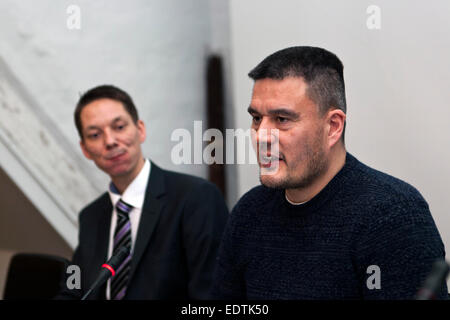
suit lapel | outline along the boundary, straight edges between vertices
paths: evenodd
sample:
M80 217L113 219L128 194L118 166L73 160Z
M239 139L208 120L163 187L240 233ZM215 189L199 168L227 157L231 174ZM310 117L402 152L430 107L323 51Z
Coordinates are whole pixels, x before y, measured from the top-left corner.
M146 194L139 224L137 237L135 242L133 256L131 262L130 280L132 279L141 258L147 247L149 241L154 231L159 219L161 208L161 201L160 196L165 193L164 175L163 171L151 161L151 170L149 180L146 189Z
M109 197L106 193L103 203L99 208L99 215L98 219L97 228L96 243L92 245L93 251L91 267L91 271L90 273L92 276L91 282L93 283L98 275L101 269L101 265L106 262L107 257L108 253L108 247L110 230L112 210L112 205ZM97 294L99 299L104 299L105 295L105 286L103 286L97 290Z
M108 248L110 231L112 210L112 205L109 197L107 197L103 211L99 218L98 224L97 237L97 241L95 253L96 252L100 253L96 255L97 260L95 264L98 268L106 261L108 253Z

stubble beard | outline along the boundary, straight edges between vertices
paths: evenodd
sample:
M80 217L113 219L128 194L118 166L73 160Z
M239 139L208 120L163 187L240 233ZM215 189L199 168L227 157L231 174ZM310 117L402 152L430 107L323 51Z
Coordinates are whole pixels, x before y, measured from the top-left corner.
M303 146L304 151L301 156L294 160L290 165L286 161L284 164L286 173L282 177L278 178L274 175L267 175L261 174L261 167L260 170L260 183L267 187L278 189L301 189L310 186L315 180L326 172L328 167L328 161L324 149L318 142L314 147L307 145ZM303 162L305 165L303 170L299 168ZM298 177L298 170L302 171Z

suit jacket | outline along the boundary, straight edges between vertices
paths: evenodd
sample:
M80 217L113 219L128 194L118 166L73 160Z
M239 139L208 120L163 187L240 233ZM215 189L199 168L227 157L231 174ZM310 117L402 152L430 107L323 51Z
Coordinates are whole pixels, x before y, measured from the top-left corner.
M221 237L228 215L228 210L220 191L212 183L197 177L161 169L152 162L150 175L131 262L131 271L125 299L210 299L210 289ZM108 193L105 193L81 211L79 218L79 244L74 254L72 264L78 265L81 270L81 289L68 289L64 280L62 284L62 291L55 299L80 299L96 279L103 264L107 258L111 217L113 208ZM90 295L89 299L105 299L106 284Z

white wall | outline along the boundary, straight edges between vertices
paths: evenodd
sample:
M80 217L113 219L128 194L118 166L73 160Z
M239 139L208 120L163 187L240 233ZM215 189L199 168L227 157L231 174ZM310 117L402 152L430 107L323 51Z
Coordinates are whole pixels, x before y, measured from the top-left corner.
M247 76L248 72L267 55L285 47L299 45L311 45L325 48L337 54L343 62L348 104L348 120L346 134L346 145L348 150L366 164L400 178L414 185L427 200L447 250L450 251L450 199L448 189L450 178L450 109L448 104L450 96L450 24L448 17L450 2L446 0L421 1L399 0L395 1L381 0L372 1L350 0L341 1L261 0L232 0L230 5L233 90L234 94L234 109L237 127L246 128L250 127L250 118L246 111L251 96L252 82ZM237 194L241 195L258 183L258 170L255 166L239 166L238 173L239 189ZM365 12L369 5L377 5L381 10L381 30L369 30L365 24L370 15Z

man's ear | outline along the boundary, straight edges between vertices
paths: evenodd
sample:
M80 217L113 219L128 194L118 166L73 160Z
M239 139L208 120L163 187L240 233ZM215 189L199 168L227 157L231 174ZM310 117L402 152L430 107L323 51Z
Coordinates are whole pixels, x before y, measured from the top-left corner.
M84 155L87 159L92 160L92 158L85 145L83 140L80 140L80 146L82 151Z
M329 110L327 118L327 122L328 134L327 132L328 146L329 148L333 147L341 138L343 133L345 121L346 121L346 114L342 110L338 109L334 109L330 111Z
M145 141L146 137L146 128L144 122L142 120L138 120L136 125L137 125L139 133L139 137L140 143L143 143Z

